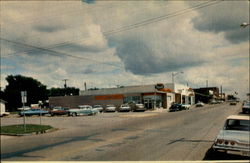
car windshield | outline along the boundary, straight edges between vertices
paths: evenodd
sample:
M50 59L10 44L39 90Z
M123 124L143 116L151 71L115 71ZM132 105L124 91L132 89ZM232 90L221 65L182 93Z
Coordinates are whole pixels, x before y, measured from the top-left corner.
M249 131L250 129L250 121L248 120L242 120L234 119L231 119L227 120L227 121L225 125L225 129L228 130L234 130Z
M97 108L102 107L99 105L95 105L92 107Z
M249 108L250 104L250 103L245 103L244 106L248 106Z

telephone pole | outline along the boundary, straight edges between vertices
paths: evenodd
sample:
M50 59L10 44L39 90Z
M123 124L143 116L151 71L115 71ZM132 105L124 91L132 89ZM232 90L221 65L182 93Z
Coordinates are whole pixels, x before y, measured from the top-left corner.
M64 87L65 88L67 88L67 83L66 82L70 79L62 79L64 80L61 80L65 82Z

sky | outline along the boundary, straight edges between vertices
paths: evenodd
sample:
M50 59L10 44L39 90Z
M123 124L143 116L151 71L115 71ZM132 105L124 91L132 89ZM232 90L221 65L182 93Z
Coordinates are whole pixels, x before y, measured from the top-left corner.
M1 90L8 84L5 79L9 75L21 75L34 78L38 80L49 88L56 87L63 87L64 83L63 79L69 79L66 86L84 89L84 81L88 88L106 88L122 86L162 83L172 83L172 73L176 74L175 83L187 85L193 88L205 87L208 81L208 86L222 88L224 93L231 94L237 92L239 97L246 97L246 93L249 92L249 26L245 28L240 27L241 23L249 21L249 1L133 1L90 0L86 1L1 1L0 21L1 29Z

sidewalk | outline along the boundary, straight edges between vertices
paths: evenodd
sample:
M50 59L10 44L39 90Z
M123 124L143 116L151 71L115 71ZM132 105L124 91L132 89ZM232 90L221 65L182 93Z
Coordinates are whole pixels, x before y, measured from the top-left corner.
M147 111L154 112L168 112L168 109L165 109L161 107L162 108L151 109L153 110L149 110Z

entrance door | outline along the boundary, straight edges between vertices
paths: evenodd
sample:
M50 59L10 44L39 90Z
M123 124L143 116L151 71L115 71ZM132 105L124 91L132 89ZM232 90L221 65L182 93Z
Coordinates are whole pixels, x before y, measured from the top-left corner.
M154 100L153 100L149 98L143 100L144 106L148 109L152 109L154 105L152 104L154 104Z

